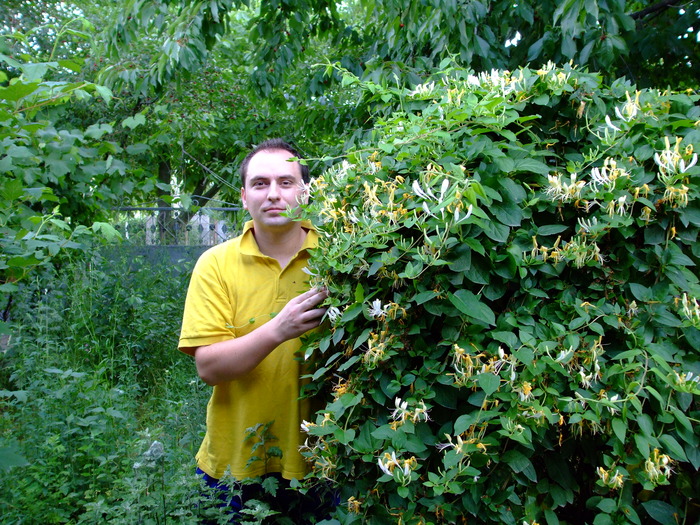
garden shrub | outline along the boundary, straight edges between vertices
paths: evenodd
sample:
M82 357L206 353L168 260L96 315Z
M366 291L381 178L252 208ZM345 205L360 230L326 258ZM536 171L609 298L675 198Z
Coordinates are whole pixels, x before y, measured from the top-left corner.
M342 523L696 523L700 515L699 383L700 323L698 264L700 107L697 94L638 90L622 79L604 87L596 74L550 64L539 70L494 71L477 75L455 68L411 91L363 82L346 73L344 85L362 90L376 105L377 125L343 160L312 183L308 215L316 221L321 241L308 266L314 283L329 288L328 328L309 339L304 350L311 367L309 396L329 392L327 403L305 427L309 435L305 449L315 477L336 481L342 497L337 516Z

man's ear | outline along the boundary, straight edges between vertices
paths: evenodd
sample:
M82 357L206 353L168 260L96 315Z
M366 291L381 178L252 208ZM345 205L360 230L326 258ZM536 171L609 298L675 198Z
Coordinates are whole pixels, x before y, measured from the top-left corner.
M247 210L247 201L245 192L245 188L242 187L241 190L241 198L243 205L243 209Z

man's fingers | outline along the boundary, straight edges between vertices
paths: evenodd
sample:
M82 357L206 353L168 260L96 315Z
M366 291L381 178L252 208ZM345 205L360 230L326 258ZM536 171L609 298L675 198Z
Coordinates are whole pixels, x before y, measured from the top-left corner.
M301 300L301 304L308 309L312 308L324 301L328 296L327 290L325 289L314 288L299 296Z

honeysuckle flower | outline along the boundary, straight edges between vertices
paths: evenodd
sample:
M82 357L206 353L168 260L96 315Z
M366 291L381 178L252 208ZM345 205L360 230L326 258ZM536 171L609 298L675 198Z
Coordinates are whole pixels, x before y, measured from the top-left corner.
M520 401L525 401L532 397L532 385L528 381L524 381L521 386L512 389L519 394Z
M400 466L396 457L395 451L390 454L388 453L383 454L386 461L382 461L382 457L378 457L378 465L383 473L393 477L393 469Z
M621 120L628 122L635 118L638 112L641 108L639 102L640 92L636 91L635 99L633 101L631 98L629 92L626 92L626 97L627 101L622 107L622 109L615 107L615 112L617 117Z
M449 179L445 178L442 183L441 186L440 195L438 200L442 203L445 194L448 189L450 184Z
M604 164L601 168L595 167L591 169L591 186L596 193L601 186L609 190L614 188L616 180L621 177L625 177L629 178L629 173L623 168L617 166L617 162L609 157L604 160Z
M421 401L417 407L413 411L411 419L415 423L422 421L430 421L429 410L426 405L424 401Z
M347 500L347 504L349 512L355 514L359 514L363 501L357 499L353 496L352 496Z
M663 481L661 478L667 479L672 472L672 460L667 454L660 454L659 449L654 449L652 455L646 460L644 469L652 482L657 483Z
M432 94L436 84L432 81L431 82L420 84L411 92L410 91L409 96L423 95L423 96Z
M683 293L681 301L683 313L685 317L692 321L700 321L700 304L696 298L689 297L687 293Z
M621 131L620 128L616 127L612 122L609 115L606 115L605 120L606 123L608 127L614 131L618 132Z
M310 428L316 426L314 423L309 422L305 420L303 420L300 426L301 428L304 432L308 433Z
M564 182L562 175L558 173L554 175L548 175L549 188L544 192L554 200L558 200L562 202L568 202L580 199L582 191L586 185L586 182L577 180L577 173L571 174L569 183Z
M436 215L432 213L426 201L422 203L422 208L425 213L430 216L437 218Z
M380 299L375 299L371 304L368 312L370 316L376 319L380 319L386 316L387 310L388 305L383 307Z
M679 188L674 186L667 186L664 193L663 200L667 202L673 206L671 207L686 207L689 202L689 198L688 194L689 188L682 184Z
M586 374L586 369L585 371L583 367L579 367L579 379L582 387L585 388L590 388L593 378L593 374Z
M682 387L698 387L700 384L700 376L694 375L693 372L689 372L682 374L677 373L679 372L673 371L677 384Z
M571 359L573 356L573 349L574 348L570 347L567 349L563 350L560 352L555 360L557 362L564 363L568 363Z
M454 218L455 223L458 223L469 218L471 215L473 211L473 205L470 204L467 209L466 215L462 217L460 217L460 208L458 207L455 209Z
M615 490L619 489L623 486L624 482L624 477L622 473L616 470L615 474L611 476L611 472L607 470L602 467L597 467L596 472L604 485Z
M609 398L609 400L613 405L607 407L611 415L616 415L619 411L619 410L615 405L616 403L620 401L619 395L617 394L616 394Z
M423 190L418 181L419 180L414 180L412 184L412 188L415 195L423 199L429 200L431 199L430 195Z
M592 218L587 220L583 218L578 218L578 223L580 228L586 233L591 233L597 226L598 222L596 217L592 217Z
M342 314L338 307L332 306L330 306L326 312L326 315L331 322L331 323L335 323L341 316Z
M654 159L660 169L661 174L659 178L667 185L672 183L674 175L684 174L691 168L697 164L698 158L697 153L692 153L692 144L686 148L684 153L680 152L681 137L677 137L674 147L671 147L668 137L665 137L666 147L663 151L654 155ZM690 160L687 165L683 156L691 156Z
M408 405L408 401L402 401L402 399L396 396L395 401L395 407L396 407L392 413L392 419L397 420L401 420L405 419L405 415L407 411Z

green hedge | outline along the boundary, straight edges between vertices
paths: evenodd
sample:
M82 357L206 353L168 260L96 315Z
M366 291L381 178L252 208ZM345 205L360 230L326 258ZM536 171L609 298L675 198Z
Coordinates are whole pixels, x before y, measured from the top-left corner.
M496 71L475 76L462 69L450 69L410 92L345 77L344 86L360 89L376 107L377 124L361 145L348 152L345 160L312 182L309 216L316 220L322 242L309 263L313 281L330 289L328 328L308 341L305 352L312 369L309 396L328 391L328 403L308 425L307 455L317 477L336 481L343 500L336 515L342 523L695 523L699 516L700 316L698 275L700 217L697 152L700 141L700 111L697 94L637 90L623 80L603 87L597 75L550 64L540 70Z

